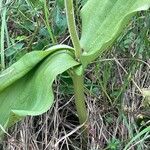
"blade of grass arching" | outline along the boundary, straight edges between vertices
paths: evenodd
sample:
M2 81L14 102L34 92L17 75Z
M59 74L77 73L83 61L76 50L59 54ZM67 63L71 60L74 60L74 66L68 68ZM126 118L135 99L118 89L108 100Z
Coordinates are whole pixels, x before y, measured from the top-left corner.
M136 145L137 146L137 150L145 149L144 148L144 141L149 138L150 138L149 132L148 132L143 136L145 137L142 137L138 142L137 141L134 145L130 146L129 150L130 149L134 146Z
M150 126L148 126L148 127L144 129L135 136L133 137L131 141L127 144L123 150L128 150L130 145L133 144L134 140L135 141L143 135L148 132L150 132Z
M57 42L54 36L51 28L49 24L50 21L49 20L48 15L49 17L49 12L47 6L47 1L45 0L44 3L44 10L45 20L44 21L50 36L51 40L52 40L52 44L55 45Z
M5 30L5 26L6 22L5 24L6 20L6 10L7 12L6 7L4 7L1 12L2 12L1 15L2 20L1 18L2 22L1 23L1 67L3 71L5 68L5 59L4 48L4 44L5 40L4 42Z
M128 133L128 138L131 139L134 137L133 131L134 133L134 127L133 129L134 124L130 122L127 121L129 120L123 113L122 111L121 113L120 113L124 121L123 121L125 125L126 129L127 127ZM140 144L138 145L141 149L142 146L142 144L140 141ZM124 141L123 139L122 143ZM136 133L137 133L137 132L136 131Z

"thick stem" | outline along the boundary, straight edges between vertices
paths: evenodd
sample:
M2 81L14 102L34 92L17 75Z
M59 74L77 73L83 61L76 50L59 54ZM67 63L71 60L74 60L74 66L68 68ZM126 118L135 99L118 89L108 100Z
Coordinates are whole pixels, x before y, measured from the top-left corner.
M65 0L65 5L67 20L69 32L72 40L73 45L75 49L75 55L77 60L80 60L81 53L82 51L80 46L79 39L76 28L75 22L74 11L73 4L73 0Z
M86 123L85 124L86 126L87 118L87 112L85 102L84 87L84 83L83 74L81 75L76 74L78 73L74 73L72 77L74 86L75 103L77 111L77 112L79 119L80 124ZM85 130L85 126L82 128ZM86 131L84 131L85 134Z
M84 144L82 145L86 145L87 140L87 130L85 126L87 122L87 113L85 101L84 92L84 82L83 73L77 73L75 69L72 75L74 90L75 99L75 103L79 120L80 124L85 124L82 129L83 133L84 140ZM73 5L73 0L65 0L65 6L67 19L68 27L72 42L75 49L75 56L78 61L80 61L80 57L82 53L82 48L81 50L79 39L76 28L75 21Z

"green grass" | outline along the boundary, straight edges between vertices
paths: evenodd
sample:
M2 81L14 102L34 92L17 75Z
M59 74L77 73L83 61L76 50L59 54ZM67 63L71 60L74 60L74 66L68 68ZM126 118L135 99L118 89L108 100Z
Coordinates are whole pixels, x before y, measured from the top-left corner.
M150 11L138 13L132 20L122 35L119 37L109 53L105 53L102 57L97 59L95 62L88 66L85 76L85 81L86 99L89 116L89 124L87 127L89 132L88 141L88 150L126 150L130 149L137 150L148 150L150 146L149 137L150 114L149 107L142 107L142 101L143 99L141 91L142 88L148 88L150 85L150 29ZM63 3L60 1L51 0L45 4L43 9L40 4L31 4L31 1L15 0L7 4L3 1L1 1L0 6L2 5L0 26L1 40L0 44L1 52L1 70L11 65L24 55L26 53L30 51L45 49L50 46L60 43L72 44L67 30L67 26ZM74 110L72 82L66 73L58 77L54 84L56 101L53 109L51 109L46 113L37 117L28 117L8 130L0 149L8 150L11 149L21 149L25 150L29 149L38 150L51 149L58 150L82 149L82 140L76 111ZM77 22L79 35L81 26L79 11L84 1L77 2L75 6L76 22ZM143 115L143 118L138 117Z

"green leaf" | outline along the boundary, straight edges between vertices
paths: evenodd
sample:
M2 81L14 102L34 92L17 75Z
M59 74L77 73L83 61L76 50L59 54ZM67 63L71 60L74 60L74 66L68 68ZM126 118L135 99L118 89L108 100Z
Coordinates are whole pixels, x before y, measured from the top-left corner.
M33 115L31 116L39 115L45 112L52 106L53 102L53 95L52 86L53 82L57 75L65 71L74 66L79 65L74 59L71 52L73 49L68 46L64 46L58 45L60 46L55 46L51 48L46 51L36 51L29 53L24 56L17 62L3 72L0 76L0 125L4 128L10 127L12 125L22 118L28 115Z
M80 41L81 47L82 47L84 51L81 58L82 62L82 63L86 65L92 61L96 58L109 47L113 44L114 41L119 35L123 30L124 28L128 23L131 18L137 11L146 10L150 7L150 0L88 0L86 4L84 6L81 11L82 25L82 32Z
M63 9L64 7L64 0L56 0L56 2L58 6L59 7Z
M42 8L44 4L44 0L28 0L34 7L38 8Z

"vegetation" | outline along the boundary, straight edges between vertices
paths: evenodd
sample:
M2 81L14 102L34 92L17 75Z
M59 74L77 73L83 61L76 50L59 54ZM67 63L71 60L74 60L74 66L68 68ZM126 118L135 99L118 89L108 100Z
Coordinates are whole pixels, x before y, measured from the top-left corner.
M150 66L149 62L150 54L150 26L149 22L150 17L149 12L150 0L130 0L126 1L122 0L87 0L78 1L68 0L43 1L29 0L18 0L14 1L8 0L0 2L1 20L1 62L0 89L0 131L2 143L1 149L86 149L97 150L102 149L119 150L136 149L141 150L150 148L149 137L150 128L149 123L149 92L148 88L150 83L149 72ZM74 105L74 97L75 99L75 108ZM53 86L55 97L52 88ZM10 127L15 124L15 127ZM23 121L17 122L23 119Z

